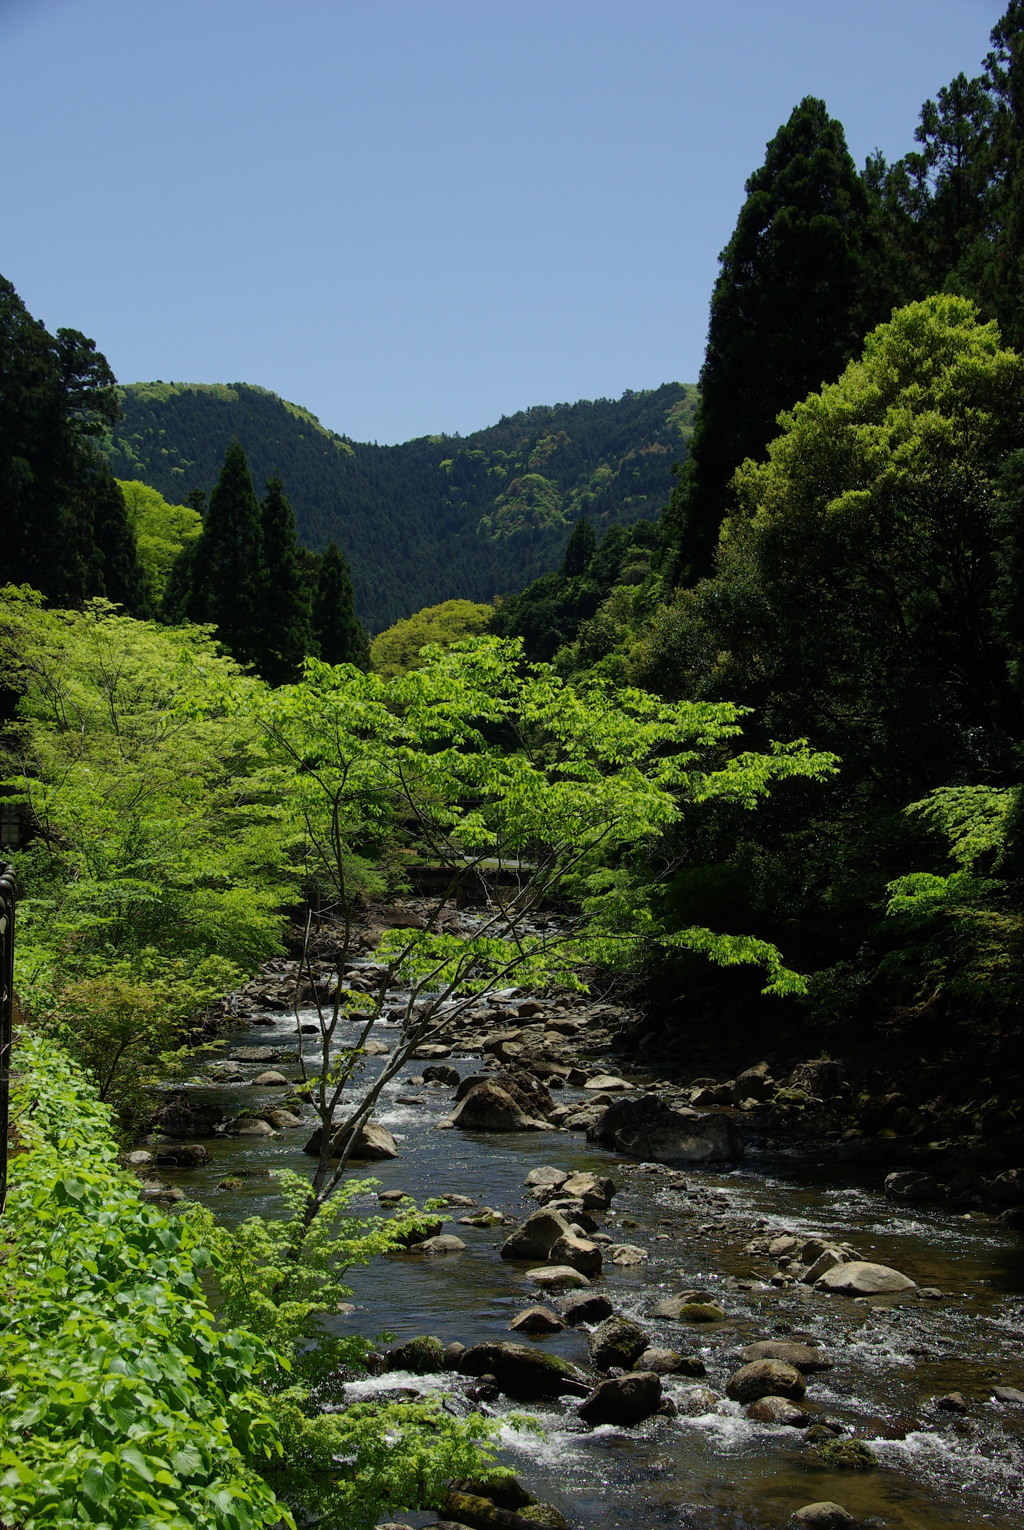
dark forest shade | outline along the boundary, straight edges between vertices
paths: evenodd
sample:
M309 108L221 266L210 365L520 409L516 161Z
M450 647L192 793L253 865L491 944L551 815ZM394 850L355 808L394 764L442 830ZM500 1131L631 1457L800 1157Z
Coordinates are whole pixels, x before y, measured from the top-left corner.
M0 277L0 505L3 515L3 535L0 541L0 583L31 584L52 602L76 605L89 596L103 596L139 613L143 598L143 581L121 492L94 440L113 425L118 409L114 375L93 342L75 330L60 329L54 337L28 313L11 283Z
M824 101L805 97L768 145L764 164L746 183L747 196L732 238L720 258L721 268L712 296L707 350L700 380L701 396L687 465L673 494L665 525L671 581L689 583L709 571L732 472L748 457L758 457L777 432L777 414L835 377L856 350L866 327L864 305L867 196L847 148L841 123L829 117Z

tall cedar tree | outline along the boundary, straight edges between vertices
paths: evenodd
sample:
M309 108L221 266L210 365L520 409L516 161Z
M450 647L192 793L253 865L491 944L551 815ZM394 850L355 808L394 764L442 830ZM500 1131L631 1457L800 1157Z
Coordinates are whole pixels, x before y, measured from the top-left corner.
M211 495L200 537L178 557L168 588L167 609L170 616L216 625L218 638L239 662L258 664L263 653L267 598L263 572L261 515L244 450L236 439L229 447L216 485Z
M565 578L573 578L585 574L596 552L596 537L591 523L584 517L578 521L568 541L560 574Z
M293 683L299 679L304 658L313 651L309 590L300 566L295 517L278 473L266 485L266 494L261 504L264 599L264 620L260 634L261 648L256 660L258 672L270 685Z
M91 340L75 330L60 329L54 337L28 313L11 283L0 277L0 497L5 531L0 546L0 583L28 583L56 603L76 605L89 596L104 596L139 614L145 588L123 497L94 441L116 421L118 409L114 374Z
M366 632L356 616L353 590L348 566L336 543L332 541L321 556L313 604L313 630L321 658L329 664L349 663L365 670L369 668L369 643Z
M663 519L667 579L690 584L710 570L731 476L747 457L759 457L776 433L778 414L838 375L857 348L867 324L864 311L868 198L848 151L841 123L829 117L824 101L807 96L768 145L764 165L746 182L747 197L732 238L720 258L721 268L712 296L707 350L700 378L701 398L689 453Z
M997 317L1004 340L1019 350L1024 348L1024 0L1013 0L991 33L992 51L986 56L984 80L993 101L990 140L991 172L990 240L987 263L978 275L977 294L984 309ZM973 296L972 284L966 286Z

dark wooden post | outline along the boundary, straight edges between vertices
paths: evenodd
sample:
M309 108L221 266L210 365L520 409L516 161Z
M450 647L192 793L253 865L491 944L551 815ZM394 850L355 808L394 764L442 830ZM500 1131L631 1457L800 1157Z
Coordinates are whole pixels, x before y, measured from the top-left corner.
M9 866L0 862L0 1214L5 1207L7 1184L10 1079L12 1048L15 911L16 895L13 869Z

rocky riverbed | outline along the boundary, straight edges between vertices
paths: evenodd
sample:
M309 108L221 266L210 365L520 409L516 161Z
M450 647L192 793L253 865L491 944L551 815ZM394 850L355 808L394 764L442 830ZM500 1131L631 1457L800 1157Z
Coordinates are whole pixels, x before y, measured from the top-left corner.
M335 1320L348 1331L397 1335L377 1374L351 1381L347 1392L450 1390L457 1406L536 1415L543 1436L506 1425L504 1449L530 1493L577 1526L771 1527L794 1523L910 1527L1019 1526L1024 1472L1024 1266L1019 1239L987 1175L908 1199L890 1174L924 1172L840 1159L842 1110L847 1083L837 1065L795 1058L782 1077L756 1057L735 1079L659 1077L648 1052L645 1073L614 1047L635 1018L618 1003L507 991L463 1014L387 1085L375 1117L374 1160L358 1167L378 1177L383 1207L403 1195L448 1197L450 1213L421 1248L352 1272L352 1309ZM303 1150L316 1123L298 1088L297 1046L314 1044L315 1011L286 1012L295 974L280 962L235 1002L236 1029L193 1082L166 1097L137 1167L150 1196L200 1195L228 1220L275 1209L274 1170L311 1166ZM386 1005L365 1068L379 1068L399 1037ZM350 984L374 982L372 949L345 976ZM327 995L337 978L327 963L314 977Z

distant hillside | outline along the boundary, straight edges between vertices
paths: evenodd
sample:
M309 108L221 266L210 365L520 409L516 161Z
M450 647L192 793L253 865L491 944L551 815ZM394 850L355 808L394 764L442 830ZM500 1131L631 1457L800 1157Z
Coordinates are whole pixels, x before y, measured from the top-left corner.
M657 517L672 487L671 465L684 456L696 400L695 387L674 383L620 398L531 408L470 436L425 436L394 447L354 442L326 430L312 414L257 386L159 383L132 384L121 391L123 413L108 447L116 477L144 480L173 502L183 502L194 488L211 491L231 439L237 435L247 453L258 490L275 470L280 471L296 513L301 541L317 551L335 539L351 564L360 616L373 632L425 606L456 597L488 602L497 593L516 591L559 563L574 522L586 514L600 535L610 525Z

